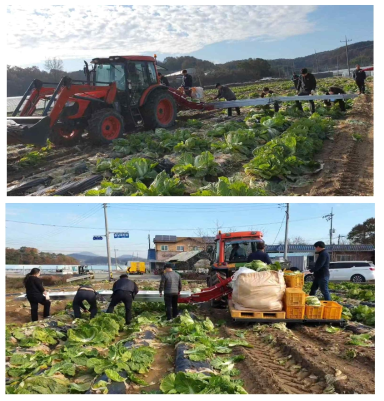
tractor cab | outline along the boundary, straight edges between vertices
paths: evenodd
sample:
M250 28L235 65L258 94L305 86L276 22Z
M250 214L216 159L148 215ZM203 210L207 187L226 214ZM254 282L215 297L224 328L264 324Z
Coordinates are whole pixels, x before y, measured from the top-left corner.
M112 56L108 58L94 58L91 62L94 66L93 71L93 85L106 86L113 82L116 83L118 99L122 105L137 106L141 106L140 102L144 93L154 85L159 84L157 74L155 58L146 56Z
M212 271L225 273L226 277L231 276L237 267L243 266L247 261L249 254L257 250L257 243L263 242L263 234L259 231L242 232L232 233L221 233L219 230L219 234L216 236L213 256Z

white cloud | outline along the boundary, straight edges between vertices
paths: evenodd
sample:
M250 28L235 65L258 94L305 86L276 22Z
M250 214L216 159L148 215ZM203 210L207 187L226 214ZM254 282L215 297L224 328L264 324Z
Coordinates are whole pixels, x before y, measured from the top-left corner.
M138 54L149 53L188 54L209 45L224 41L235 41L259 38L263 40L271 40L282 39L297 35L313 32L313 23L309 22L308 15L315 10L316 6L151 6L126 7L122 6L49 6L45 8L26 8L18 6L9 6L7 16L7 64L21 64L32 63L56 56L64 59L101 57L117 54Z

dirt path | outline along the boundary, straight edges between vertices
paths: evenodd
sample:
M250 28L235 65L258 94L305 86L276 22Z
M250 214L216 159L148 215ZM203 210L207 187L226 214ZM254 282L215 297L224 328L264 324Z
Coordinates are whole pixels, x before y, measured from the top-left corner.
M335 334L325 332L325 325L313 326L294 325L292 329L285 332L267 325L259 325L260 330L254 331L252 325L234 324L226 310L212 309L204 307L202 313L207 314L214 322L224 318L226 324L223 328L223 336L236 338L236 330L248 329L245 338L254 348L236 348L236 352L246 355L245 360L238 365L245 388L250 394L320 394L324 393L353 394L375 394L375 348L349 346L347 343L352 332L345 330ZM349 359L345 358L345 351L352 348L358 353L355 358Z
M333 141L326 141L317 159L321 160L325 163L324 168L314 183L296 191L297 194L315 196L369 196L373 195L373 160L374 150L373 139L374 135L373 120L373 95L362 95L356 100L352 109L348 114L347 119L339 122L335 128L336 133ZM369 84L371 90L373 93L373 85ZM353 133L355 136L358 140L354 140Z

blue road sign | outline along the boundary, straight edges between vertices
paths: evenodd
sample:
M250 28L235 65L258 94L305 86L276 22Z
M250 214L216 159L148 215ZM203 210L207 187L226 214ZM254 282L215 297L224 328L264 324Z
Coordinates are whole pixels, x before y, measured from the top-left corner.
M114 238L129 238L129 233L127 232L125 233L114 233Z
M103 238L103 236L93 236L93 240L102 240Z

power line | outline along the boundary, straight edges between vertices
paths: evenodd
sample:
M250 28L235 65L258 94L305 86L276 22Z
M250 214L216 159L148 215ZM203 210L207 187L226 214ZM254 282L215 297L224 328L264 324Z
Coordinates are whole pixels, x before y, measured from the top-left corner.
M281 223L280 227L276 236L272 244L273 245L274 245L278 236L280 232L284 221L286 216L284 215L282 220Z
M119 228L114 228L114 230L118 230L122 231L126 230L133 231L195 231L199 229L210 230L216 229L216 227L208 227L206 228L198 227L196 228L176 228L172 229L152 228L135 229ZM35 223L22 221L10 220L7 219L6 221L9 222L42 226L46 226L65 227L79 229L92 229L101 230L106 227L91 227L69 226L53 225L41 223ZM313 220L322 218L322 215L317 217L302 219L291 220L291 222L295 222ZM253 225L261 226L272 225L281 223L279 220L278 222L262 223L257 223ZM248 224L246 225L236 225L236 227L248 227L252 224ZM233 226L223 226L220 228L232 228Z

